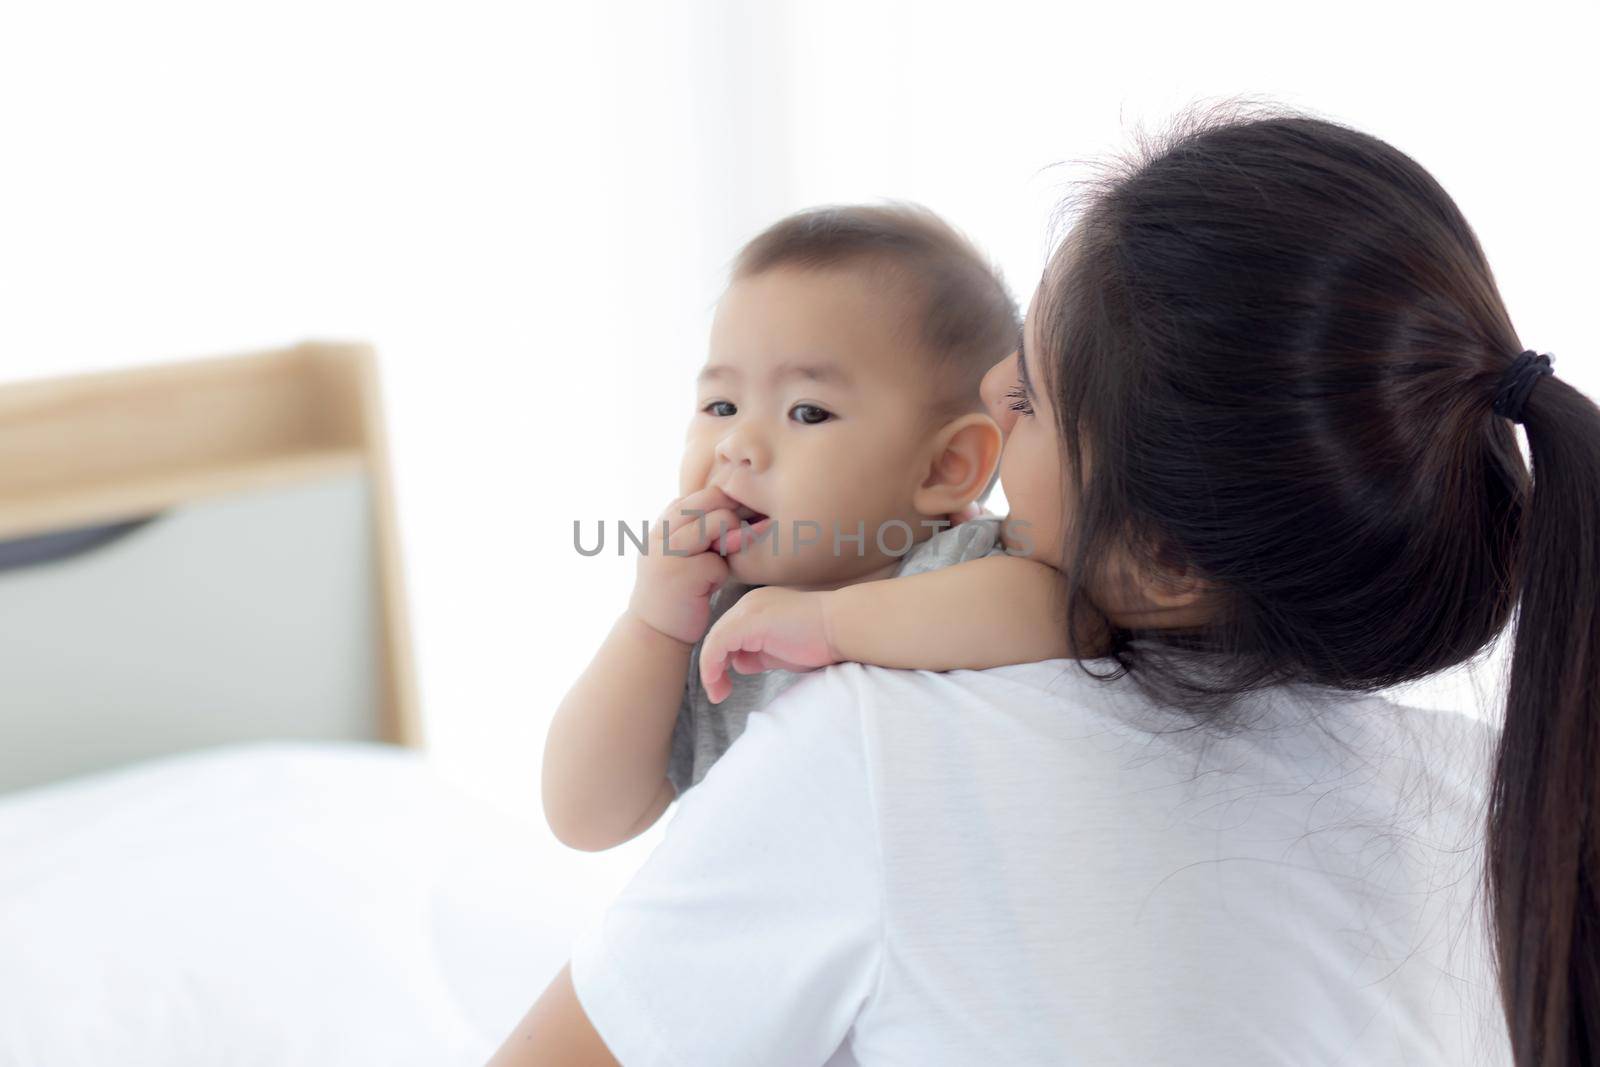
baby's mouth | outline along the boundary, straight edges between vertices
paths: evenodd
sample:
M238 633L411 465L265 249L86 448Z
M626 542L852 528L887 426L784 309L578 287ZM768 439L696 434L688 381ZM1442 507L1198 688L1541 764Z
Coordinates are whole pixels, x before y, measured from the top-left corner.
M740 525L737 529L729 530L717 539L718 551L726 555L732 553L743 553L746 549L746 530L749 538L758 540L765 536L770 516L740 503L733 511Z

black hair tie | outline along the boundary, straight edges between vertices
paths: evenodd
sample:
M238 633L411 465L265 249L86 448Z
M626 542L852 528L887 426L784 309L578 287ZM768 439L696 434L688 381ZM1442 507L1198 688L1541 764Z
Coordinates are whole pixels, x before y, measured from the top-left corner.
M1494 413L1518 423L1523 422L1523 408L1534 385L1544 376L1553 374L1553 354L1539 354L1531 350L1525 350L1517 356L1500 380L1493 403Z

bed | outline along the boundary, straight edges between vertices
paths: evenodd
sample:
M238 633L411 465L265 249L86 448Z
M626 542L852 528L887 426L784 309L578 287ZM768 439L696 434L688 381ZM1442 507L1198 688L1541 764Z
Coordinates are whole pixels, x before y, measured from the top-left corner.
M482 1064L563 964L576 927L619 888L637 857L565 850L537 817L533 785L527 815L513 817L451 786L429 766L420 725L374 351L363 344L308 342L290 347L0 386L0 1067L104 1065Z
M99 1065L482 1065L566 960L574 932L606 900L586 855L561 848L546 830L485 807L434 775L420 752L392 745L356 742L252 742L157 759L0 797L0 1065L55 1067Z

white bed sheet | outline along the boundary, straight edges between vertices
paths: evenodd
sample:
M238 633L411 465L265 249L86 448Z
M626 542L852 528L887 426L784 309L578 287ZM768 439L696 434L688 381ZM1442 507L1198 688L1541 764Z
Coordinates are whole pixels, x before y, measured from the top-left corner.
M562 848L543 824L516 819L474 800L440 779L417 752L378 744L263 743L209 749L0 797L0 1064L27 1067L97 1065L482 1065L568 957L574 932L626 881L626 868Z

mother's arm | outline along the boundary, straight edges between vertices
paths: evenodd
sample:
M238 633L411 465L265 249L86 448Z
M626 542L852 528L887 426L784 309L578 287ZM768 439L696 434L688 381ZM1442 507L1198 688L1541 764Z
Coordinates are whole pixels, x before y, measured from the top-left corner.
M486 1067L620 1067L596 1031L575 994L569 964L562 969L489 1062Z

